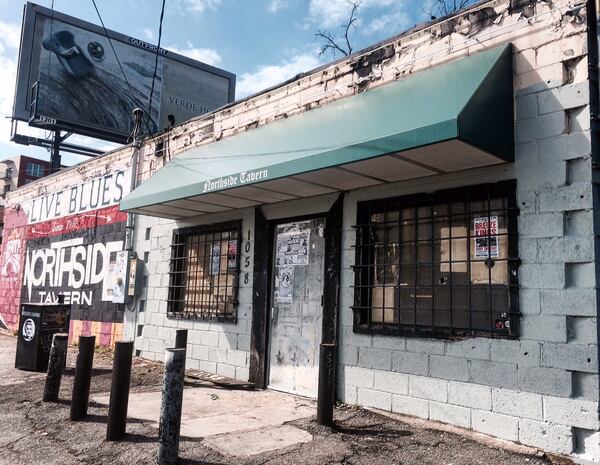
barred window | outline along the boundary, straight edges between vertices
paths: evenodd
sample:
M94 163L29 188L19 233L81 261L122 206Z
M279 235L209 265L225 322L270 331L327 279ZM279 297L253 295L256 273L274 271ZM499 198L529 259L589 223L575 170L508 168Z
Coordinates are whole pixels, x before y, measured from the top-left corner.
M519 320L518 301L518 267L516 186L513 181L494 184L360 203L357 210L355 278L354 331L359 332L390 333L411 336L448 338L458 336L517 337Z
M174 231L171 250L169 295L167 311L169 315L183 318L216 319L234 320L236 318L241 226L239 222L182 229Z

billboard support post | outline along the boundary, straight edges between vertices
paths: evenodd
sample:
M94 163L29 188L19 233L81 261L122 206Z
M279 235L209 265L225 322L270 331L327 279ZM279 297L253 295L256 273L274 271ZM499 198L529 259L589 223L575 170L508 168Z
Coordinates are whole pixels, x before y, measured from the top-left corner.
M50 157L51 165L51 174L59 171L61 166L61 162L60 147L61 140L60 131L56 130L53 134L53 138L51 154L51 159Z

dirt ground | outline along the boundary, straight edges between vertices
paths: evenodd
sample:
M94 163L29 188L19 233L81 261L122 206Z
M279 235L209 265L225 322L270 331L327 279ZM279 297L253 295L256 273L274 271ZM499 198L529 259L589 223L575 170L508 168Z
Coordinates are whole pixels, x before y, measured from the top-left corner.
M203 444L203 439L180 438L180 464L220 464L253 465L282 464L323 465L327 464L368 465L514 465L518 464L537 465L566 464L571 462L551 457L526 456L486 446L461 436L439 431L418 428L363 409L341 406L335 411L336 426L333 430L317 426L313 418L295 421L290 424L311 433L314 439L310 442L246 458L224 456ZM59 465L82 464L155 464L158 446L157 429L146 423L132 420L128 425L128 436L125 442L111 443L105 441L107 409L91 402L87 419L81 422L69 422L69 401L72 387L73 369L67 368L62 382L59 404L41 402L44 380L43 376L14 379L14 370L7 370L6 365L0 368L0 464L54 464ZM162 382L162 365L136 358L134 362L131 390L138 392L159 390ZM110 352L98 352L95 356L91 393L109 392L112 361ZM74 366L75 348L70 348L68 367ZM202 389L202 382L188 384L185 389ZM14 343L0 334L0 346Z

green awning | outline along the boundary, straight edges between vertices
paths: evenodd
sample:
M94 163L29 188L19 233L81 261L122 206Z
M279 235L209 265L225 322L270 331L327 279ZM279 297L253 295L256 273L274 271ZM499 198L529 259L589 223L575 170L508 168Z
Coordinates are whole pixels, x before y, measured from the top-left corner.
M169 218L180 218L315 195L508 162L514 160L512 48L509 44L426 70L394 82L255 129L189 150L172 160L122 200L121 210Z

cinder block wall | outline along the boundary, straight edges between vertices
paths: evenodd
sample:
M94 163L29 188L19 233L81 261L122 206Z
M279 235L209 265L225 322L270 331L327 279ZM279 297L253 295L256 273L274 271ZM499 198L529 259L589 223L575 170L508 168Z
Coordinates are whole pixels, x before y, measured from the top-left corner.
M559 1L552 7L538 3L528 25L498 37L512 41L515 47L516 126L516 160L513 165L469 172L456 176L443 176L348 194L346 199L343 261L345 288L342 298L338 395L343 401L452 424L552 451L600 461L600 441L598 409L598 361L596 283L594 259L592 178L585 27L578 27L567 20ZM519 271L521 324L520 340L499 340L480 338L452 341L353 334L351 310L354 254L356 206L358 201L502 180L516 178L519 209L519 253L522 263ZM434 45L422 44L419 49L424 56ZM441 60L439 53L431 63Z
M135 339L135 349L137 354L152 360L164 360L164 349L174 346L176 329L188 329L188 347L186 369L198 369L221 375L246 381L249 377L248 365L249 361L252 303L252 283L251 274L253 263L254 244L253 240L254 228L254 211L249 209L232 213L208 215L193 222L180 222L143 216L136 216L135 249L139 257L145 261L144 280L144 290L136 305L136 312L126 312L126 336ZM238 298L237 320L233 322L208 321L172 318L167 316L167 303L169 283L169 264L174 229L205 224L233 221L242 219L242 233L241 262L243 274L246 257L250 257L247 269L250 274L248 283L244 284L243 275L240 275ZM244 245L250 241L250 251L246 254Z
M459 19L404 34L375 50L327 66L286 85L174 128L171 132L143 145L139 176L142 181L179 153L325 104L398 79L410 74L510 41L514 44L516 131L516 159L513 165L475 170L458 175L430 178L351 193L345 199L343 274L339 356L339 397L346 402L437 420L557 452L577 455L600 461L600 437L598 421L598 365L596 283L594 264L592 178L590 150L585 9L572 11L568 0L518 2L499 0L486 3ZM353 334L351 314L354 252L354 224L357 201L501 180L516 179L520 212L519 222L521 338L517 341L482 339L445 341ZM251 289L241 287L237 325L166 319L168 248L174 223L150 218L139 218L136 245L141 256L148 252L148 290L135 327L138 349L146 358L161 358L165 345L172 343L175 327L192 329L189 365L247 380L251 295ZM244 231L253 229L251 212L244 210ZM161 158L152 155L161 144L165 155ZM219 217L209 216L200 221L217 222ZM142 239L149 226L151 240Z

